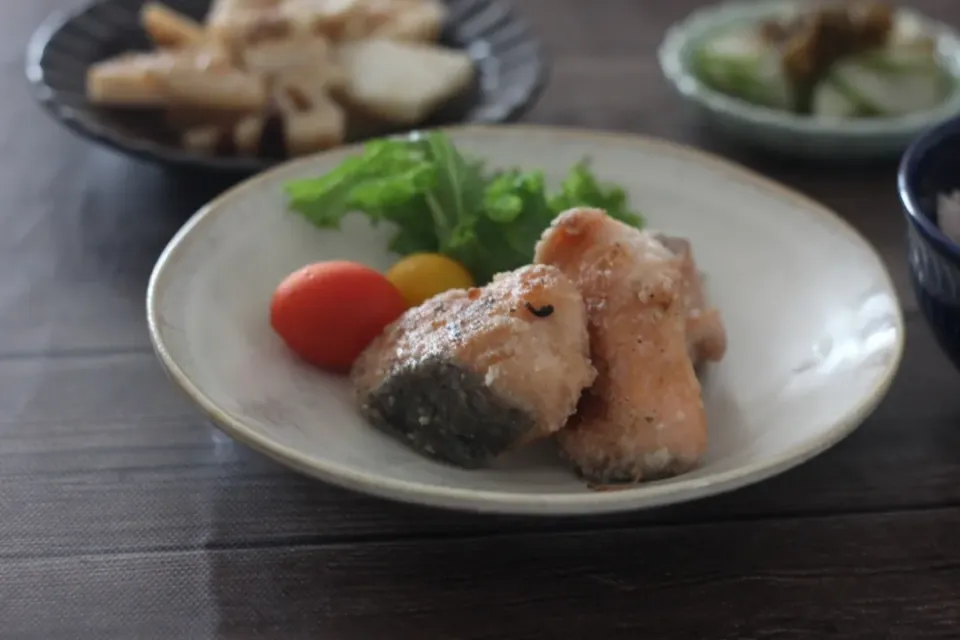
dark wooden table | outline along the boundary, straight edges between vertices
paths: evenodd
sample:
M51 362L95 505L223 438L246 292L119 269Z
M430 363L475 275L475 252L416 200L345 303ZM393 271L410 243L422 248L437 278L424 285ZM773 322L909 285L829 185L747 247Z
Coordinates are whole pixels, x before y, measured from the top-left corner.
M855 224L883 253L899 287L908 322L908 349L899 375L886 401L856 434L820 458L758 487L680 507L611 518L544 520L483 517L406 507L355 495L293 474L222 436L167 382L150 349L144 319L144 289L153 261L187 215L227 185L210 179L177 177L91 147L53 124L28 99L21 69L25 38L47 13L70 0L9 0L0 7L0 145L0 638L163 639L249 638L366 640L567 639L958 638L960 630L960 378L931 340L906 284L903 233L891 165L858 170L789 165L718 149L821 200ZM555 60L552 83L529 121L655 134L719 150L686 124L657 70L654 53L664 27L698 4L692 0L524 0L520 6L538 26ZM960 22L960 2L929 0L915 3L935 16Z

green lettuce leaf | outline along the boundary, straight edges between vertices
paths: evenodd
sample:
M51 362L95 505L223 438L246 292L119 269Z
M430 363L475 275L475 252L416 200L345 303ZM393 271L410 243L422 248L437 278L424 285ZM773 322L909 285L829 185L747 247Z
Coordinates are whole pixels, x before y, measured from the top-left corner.
M578 205L604 208L611 216L640 228L644 220L629 209L625 192L617 186L600 184L586 160L574 166L556 194L548 191L543 172L514 169L498 172L486 172L482 163L459 152L446 135L438 131L411 137L379 140L367 143L362 154L349 158L324 176L287 183L285 189L289 208L320 228L338 229L344 217L356 211L365 215L375 224L387 220L397 228L387 248L400 255L422 252L440 252L462 263L480 284L488 282L496 273L512 270L531 262L535 244L558 213Z

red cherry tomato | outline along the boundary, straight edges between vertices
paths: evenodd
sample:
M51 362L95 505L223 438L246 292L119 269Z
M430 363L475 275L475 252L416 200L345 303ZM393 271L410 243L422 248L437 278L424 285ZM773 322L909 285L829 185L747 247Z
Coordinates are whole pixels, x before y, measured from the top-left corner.
M271 300L270 317L272 328L299 357L321 368L338 373L346 373L356 358L383 329L401 315L407 306L402 295L381 273L363 265L347 261L328 261L305 266L286 277L276 289Z

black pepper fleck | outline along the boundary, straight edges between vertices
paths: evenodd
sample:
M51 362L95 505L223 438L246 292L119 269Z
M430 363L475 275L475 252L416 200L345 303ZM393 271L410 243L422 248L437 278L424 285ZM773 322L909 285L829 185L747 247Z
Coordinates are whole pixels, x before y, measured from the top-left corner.
M554 307L551 305L545 305L538 308L534 307L531 303L525 301L525 307L535 316L541 318L545 318L550 316L554 311Z

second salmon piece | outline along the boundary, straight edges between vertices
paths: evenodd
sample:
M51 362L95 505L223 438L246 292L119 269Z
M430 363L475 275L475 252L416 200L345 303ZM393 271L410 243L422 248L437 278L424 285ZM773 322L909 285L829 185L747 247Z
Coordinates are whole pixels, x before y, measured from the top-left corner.
M701 345L699 337L688 343L689 313L702 314L702 300L693 300L690 278L695 272L690 255L670 250L655 233L643 232L612 219L600 210L583 208L562 213L543 236L536 250L536 261L559 268L578 285L587 308L592 360L599 374L594 385L584 393L577 413L557 438L564 453L587 480L599 484L617 484L650 480L682 473L697 465L707 446L707 427L700 387L691 357L718 360L725 348L725 335Z

